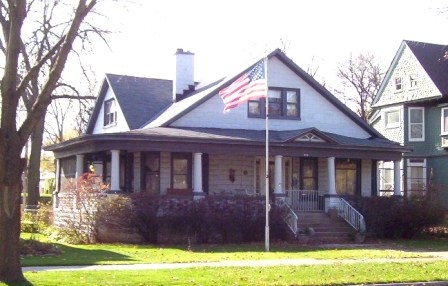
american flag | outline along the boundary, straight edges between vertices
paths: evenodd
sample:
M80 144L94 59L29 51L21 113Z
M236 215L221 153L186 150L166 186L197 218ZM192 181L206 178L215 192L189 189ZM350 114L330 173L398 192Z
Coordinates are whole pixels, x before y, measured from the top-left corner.
M227 112L231 109L246 101L257 98L266 97L267 93L267 86L265 66L265 59L256 64L252 69L245 73L231 84L227 87L219 91L219 95L220 95L225 105L224 112Z

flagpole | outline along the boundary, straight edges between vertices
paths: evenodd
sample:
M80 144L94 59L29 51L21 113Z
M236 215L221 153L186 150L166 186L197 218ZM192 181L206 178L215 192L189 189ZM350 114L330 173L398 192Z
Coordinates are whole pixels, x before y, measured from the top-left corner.
M266 214L265 237L265 250L269 253L269 236L270 232L269 227L269 214L270 210L269 195L269 129L268 120L269 116L268 101L268 94L267 71L268 73L267 66L267 62L268 58L266 57L264 61L265 75L266 88L265 109L266 116L265 123L265 132L266 136L265 151L265 168L266 172L265 183L265 202Z

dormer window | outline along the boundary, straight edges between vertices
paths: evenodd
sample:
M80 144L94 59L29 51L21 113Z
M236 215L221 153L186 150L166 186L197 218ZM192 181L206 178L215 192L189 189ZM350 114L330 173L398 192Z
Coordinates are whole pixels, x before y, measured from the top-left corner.
M396 77L395 80L395 91L402 91L403 86L402 83L402 78L400 77Z
M109 99L104 102L104 126L115 125L117 121L117 117L116 104L115 99Z
M417 80L417 76L413 74L412 73L409 77L410 89L414 89L417 88L418 81Z

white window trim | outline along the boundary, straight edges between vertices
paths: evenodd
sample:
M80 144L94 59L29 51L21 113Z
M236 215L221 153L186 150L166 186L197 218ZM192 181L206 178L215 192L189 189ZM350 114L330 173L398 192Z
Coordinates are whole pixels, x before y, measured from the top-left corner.
M444 117L443 115L445 110L448 110L448 107L445 107L441 108L441 117L440 134L443 135L448 135L448 132L443 132L444 128L445 130L444 125Z
M408 78L409 78L409 90L413 90L418 88L418 76L415 74L410 74ZM412 84L414 81L415 83L415 84L413 87Z
M403 92L404 88L404 84L403 77L395 77L394 80L394 92L396 93ZM397 80L400 80L400 88L397 88Z
M424 107L409 107L408 110L408 138L409 142L421 142L425 141L425 111ZM422 110L422 137L420 138L411 138L411 115L410 117L411 110ZM415 124L417 123L412 123Z
M396 128L400 127L401 123L402 114L401 113L401 109L399 108L395 108L391 109L383 110L384 122L385 129L389 129ZM398 117L398 122L391 124L387 124L387 113L398 112L399 118Z
M422 159L421 158L422 162L411 162L412 159L407 159L407 173L409 174L411 173L410 169L412 168L410 167L422 167L423 169L423 175L422 179L424 183L424 184L423 188L426 189L426 184L427 180L426 175L426 159ZM407 179L407 189L410 190L411 188L411 182L409 176Z

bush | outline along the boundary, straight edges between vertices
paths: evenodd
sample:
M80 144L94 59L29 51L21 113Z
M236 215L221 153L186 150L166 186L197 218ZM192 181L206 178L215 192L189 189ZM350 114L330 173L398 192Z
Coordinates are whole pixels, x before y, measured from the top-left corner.
M20 239L20 254L23 255L47 255L52 254L56 255L61 253L61 250L57 248L58 247L50 243L47 243L41 242L32 238L28 239Z
M364 215L367 227L367 231L373 233L382 238L412 238L422 234L428 229L439 225L443 222L444 212L436 192L430 192L425 196L413 196L408 198L400 197L378 197L362 198L358 199L357 204L360 212Z
M46 234L47 229L53 224L53 218L52 205L49 203L39 203L38 210L37 212L23 212L21 219L21 232L35 233L39 233Z
M155 243L235 243L260 241L264 240L265 220L265 207L264 198L258 197L234 197L228 198L208 197L198 200L190 198L174 198L148 195L144 193L140 194L133 194L125 197L133 204L125 203L128 207L123 209L121 199L104 200L108 203L101 203L98 209L97 220L97 225L107 225L113 228L119 226L132 232L132 226L141 236L145 242ZM282 218L285 210L281 207L273 205L270 213L271 237L276 240L285 240L287 236L287 227ZM114 218L111 225L110 217Z

